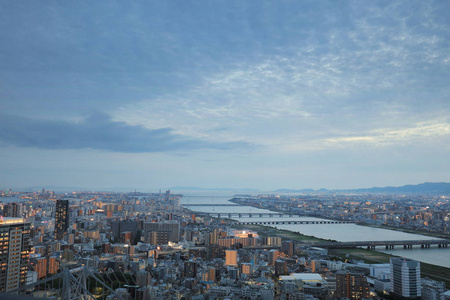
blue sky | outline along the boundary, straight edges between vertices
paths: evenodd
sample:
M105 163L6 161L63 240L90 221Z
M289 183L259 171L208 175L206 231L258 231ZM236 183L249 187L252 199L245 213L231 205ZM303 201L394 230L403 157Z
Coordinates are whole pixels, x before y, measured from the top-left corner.
M129 187L144 190L181 186L270 189L283 188L349 188L408 184L429 181L450 181L450 26L449 1L84 1L2 1L0 7L3 13L0 22L0 188L52 185L97 189Z

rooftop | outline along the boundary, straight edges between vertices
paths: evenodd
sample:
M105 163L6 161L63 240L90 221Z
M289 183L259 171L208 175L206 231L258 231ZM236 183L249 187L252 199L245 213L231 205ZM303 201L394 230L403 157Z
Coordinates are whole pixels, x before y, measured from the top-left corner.
M3 217L0 217L0 225L6 225L13 224L24 223L24 219L22 218Z

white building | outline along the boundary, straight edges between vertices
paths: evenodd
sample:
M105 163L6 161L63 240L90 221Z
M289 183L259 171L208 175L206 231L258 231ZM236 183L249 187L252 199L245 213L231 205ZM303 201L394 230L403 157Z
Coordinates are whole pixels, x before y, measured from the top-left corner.
M390 262L391 268L391 291L398 296L412 299L421 297L421 286L420 267L420 263L421 262L405 258L391 258Z

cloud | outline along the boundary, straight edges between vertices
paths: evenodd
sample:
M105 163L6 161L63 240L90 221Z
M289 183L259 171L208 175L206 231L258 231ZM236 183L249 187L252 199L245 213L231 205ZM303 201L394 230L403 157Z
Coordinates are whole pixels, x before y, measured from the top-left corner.
M235 142L211 142L174 133L171 128L150 129L140 126L135 126L120 122L113 122L107 114L94 114L77 122L73 122L58 120L43 120L2 114L0 126L0 141L7 145L12 145L22 147L31 147L45 149L95 149L116 152L136 153L176 151L182 152L202 149L229 150L244 147L252 147L247 143L241 141Z
M425 141L429 142L434 140L442 143L442 138L449 137L450 135L450 123L443 121L436 121L432 122L422 122L411 128L395 129L380 129L369 132L363 136L349 136L326 139L322 141L331 144L361 143L369 143L382 146L385 145L398 144L412 142Z

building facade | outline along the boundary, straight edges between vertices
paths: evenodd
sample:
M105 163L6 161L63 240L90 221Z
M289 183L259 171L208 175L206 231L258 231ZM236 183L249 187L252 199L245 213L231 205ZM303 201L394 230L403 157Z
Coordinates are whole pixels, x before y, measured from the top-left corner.
M397 258L391 258L390 262L391 270L391 289L392 293L399 297L413 299L421 297L421 286L420 267L420 263L421 262L405 258Z
M8 292L18 288L26 284L29 260L29 255L31 248L30 223L26 223L20 218L1 218L0 221L0 292Z
M370 298L370 293L369 284L366 278L363 274L339 271L336 275L336 297L342 298L357 299Z
M56 201L55 222L55 239L58 240L62 240L64 236L65 233L69 227L69 200L58 200Z

